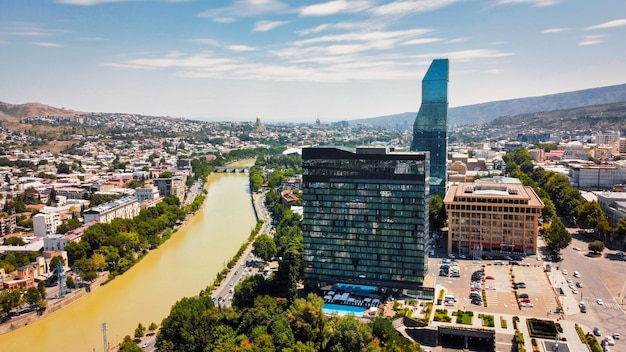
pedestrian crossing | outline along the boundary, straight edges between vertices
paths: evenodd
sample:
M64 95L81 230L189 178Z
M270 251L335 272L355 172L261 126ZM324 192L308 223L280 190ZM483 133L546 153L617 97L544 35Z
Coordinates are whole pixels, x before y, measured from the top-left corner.
M603 305L598 305L597 302L597 298L584 298L583 301L586 305L588 307L594 307L597 309L607 308L608 309L621 309L620 305L612 299L602 299L603 301Z

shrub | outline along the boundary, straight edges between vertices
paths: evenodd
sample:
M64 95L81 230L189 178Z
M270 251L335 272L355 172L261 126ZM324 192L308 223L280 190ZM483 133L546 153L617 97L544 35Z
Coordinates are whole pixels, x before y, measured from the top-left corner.
M504 319L501 315L500 319L501 327L504 329L508 328L507 327L507 323L506 319Z

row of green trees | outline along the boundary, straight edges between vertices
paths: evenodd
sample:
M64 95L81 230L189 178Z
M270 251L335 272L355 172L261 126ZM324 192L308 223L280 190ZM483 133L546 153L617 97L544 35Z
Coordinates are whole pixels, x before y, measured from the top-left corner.
M610 226L606 215L596 201L586 201L582 196L579 190L572 186L567 176L540 168L533 169L531 156L527 150L520 148L513 152L509 152L503 158L506 163L506 170L511 176L519 178L524 185L532 187L544 203L543 217L545 221L550 219L550 226L544 230L544 238L546 243L556 256L561 249L565 248L571 241L571 236L557 215L559 214L570 223L585 229L592 229L606 241L611 240L621 243L626 239L626 218L622 218L614 229Z
M38 287L31 287L27 289L5 289L0 291L0 316L8 315L13 309L22 307L26 304L32 305L37 305L37 309L45 309L46 305L45 299L46 297L46 288L44 282L39 282Z
M419 346L399 336L395 331L390 320L377 318L366 324L360 322L352 316L329 318L322 313L323 299L311 293L307 298L298 298L290 303L284 299L263 295L256 297L251 306L245 309L237 308L222 311L215 307L210 296L203 295L196 298L184 298L173 306L169 316L164 319L157 341L158 351L279 351L288 352L327 351L331 352L354 351L422 351Z
M122 273L129 269L141 255L151 249L157 248L163 241L161 234L168 228L172 228L186 217L186 210L180 207L180 202L176 196L171 195L166 197L154 207L141 210L137 217L130 219L115 218L110 224L102 223L94 224L85 231L80 242L70 242L66 247L70 266L78 268L81 277L86 281L91 281L96 278L98 270L109 270L112 277Z

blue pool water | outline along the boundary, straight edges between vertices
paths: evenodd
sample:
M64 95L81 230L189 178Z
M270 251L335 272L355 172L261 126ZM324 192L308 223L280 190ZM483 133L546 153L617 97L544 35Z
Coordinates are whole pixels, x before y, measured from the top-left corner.
M334 287L338 290L348 290L354 293L372 293L376 292L377 287L373 286L359 285L351 284L347 284L337 283Z
M357 317L362 317L366 310L366 308L357 306L348 306L333 304L323 304L323 313L327 314L340 315L353 315Z

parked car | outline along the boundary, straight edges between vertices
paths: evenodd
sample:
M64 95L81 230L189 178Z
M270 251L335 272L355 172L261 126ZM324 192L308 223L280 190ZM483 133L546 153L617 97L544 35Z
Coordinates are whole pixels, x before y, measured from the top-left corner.
M528 302L523 302L525 303L521 303L522 308L523 307L532 308L535 306L533 304Z
M583 286L582 282L578 281L577 280L576 285L578 288L582 288Z
M596 303L599 305L603 305L603 300L599 298L600 299L597 299Z
M526 293L521 293L523 294L519 294L518 296L520 299L523 298L529 298L529 295Z
M599 336L601 335L600 330L598 327L594 327L594 328L593 332L595 336Z
M579 272L575 271L573 275L575 278L579 278L581 277Z
M605 336L605 340L609 346L614 346L615 344L615 343L614 339L610 336Z

